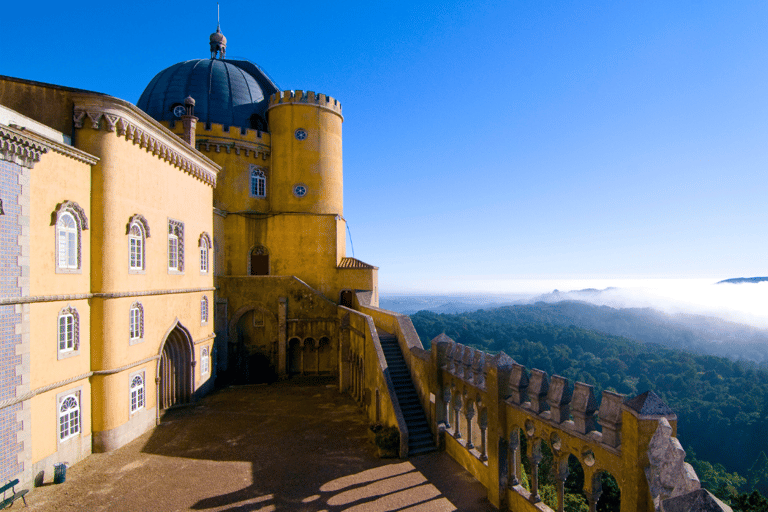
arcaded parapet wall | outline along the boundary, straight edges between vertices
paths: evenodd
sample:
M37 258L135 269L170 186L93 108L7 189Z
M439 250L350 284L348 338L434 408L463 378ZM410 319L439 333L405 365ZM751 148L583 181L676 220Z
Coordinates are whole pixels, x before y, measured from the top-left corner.
M602 495L601 480L603 472L612 475L620 488L621 512L647 512L662 510L667 498L679 498L695 492L697 479L691 467L683 462L684 454L673 434L677 416L655 393L647 392L631 399L605 390L599 404L591 386L583 383L572 383L560 376L549 376L543 371L526 369L502 353L494 356L456 343L444 334L432 340L432 393L436 398L436 421L445 450L486 486L490 502L504 510L546 511L550 508L542 502L539 493L538 467L543 458L542 447L546 444L552 453L558 499L561 511L564 503L564 484L569 475L568 460L573 455L584 470L584 491L592 512ZM527 457L532 469L528 488L523 487L522 457Z

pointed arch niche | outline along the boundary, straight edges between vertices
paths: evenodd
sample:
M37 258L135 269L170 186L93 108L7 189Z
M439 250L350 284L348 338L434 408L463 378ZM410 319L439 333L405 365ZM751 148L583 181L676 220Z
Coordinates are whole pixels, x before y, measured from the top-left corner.
M158 367L158 402L160 411L173 406L189 402L193 393L194 371L194 353L193 342L189 332L182 324L177 321L174 326L167 334L160 350L160 359Z

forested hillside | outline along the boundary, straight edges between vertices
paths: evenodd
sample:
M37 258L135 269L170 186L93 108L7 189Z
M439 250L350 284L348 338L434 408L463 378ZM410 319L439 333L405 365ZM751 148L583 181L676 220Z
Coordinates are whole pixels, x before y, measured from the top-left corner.
M737 488L743 492L756 488L768 495L768 400L768 374L754 363L732 360L722 357L696 354L571 326L553 325L542 320L535 322L522 320L510 307L462 314L437 314L423 311L410 316L423 343L427 346L432 338L444 332L457 342L494 353L502 350L523 365L594 385L598 398L603 389L611 389L632 396L650 389L660 395L678 414L678 437L691 455L700 461L695 464L705 484L722 495L735 494Z

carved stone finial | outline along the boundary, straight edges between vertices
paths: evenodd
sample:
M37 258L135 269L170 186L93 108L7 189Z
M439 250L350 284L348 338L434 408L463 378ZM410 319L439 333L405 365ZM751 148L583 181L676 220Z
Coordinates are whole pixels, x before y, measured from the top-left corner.
M225 36L222 33L218 24L216 32L211 34L209 39L210 43L211 59L217 58L217 54L220 59L225 59L227 40Z

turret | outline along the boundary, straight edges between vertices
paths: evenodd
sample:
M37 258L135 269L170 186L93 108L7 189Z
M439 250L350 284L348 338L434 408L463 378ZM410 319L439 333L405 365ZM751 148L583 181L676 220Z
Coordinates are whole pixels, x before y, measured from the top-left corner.
M277 92L270 97L268 115L272 146L272 172L273 180L271 205L274 211L343 215L342 126L341 104L327 95L298 91Z

